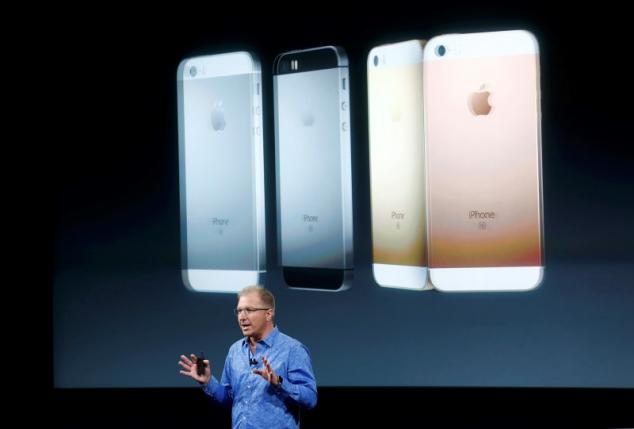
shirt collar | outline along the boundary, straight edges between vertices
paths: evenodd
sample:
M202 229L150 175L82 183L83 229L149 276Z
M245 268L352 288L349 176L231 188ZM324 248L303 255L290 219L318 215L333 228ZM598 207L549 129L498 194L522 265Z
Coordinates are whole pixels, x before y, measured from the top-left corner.
M258 341L258 343L262 343L268 347L272 347L275 341L279 334L279 331L276 324L273 329L269 334L268 336ZM244 337L242 341L243 346L247 346L248 344L248 337Z

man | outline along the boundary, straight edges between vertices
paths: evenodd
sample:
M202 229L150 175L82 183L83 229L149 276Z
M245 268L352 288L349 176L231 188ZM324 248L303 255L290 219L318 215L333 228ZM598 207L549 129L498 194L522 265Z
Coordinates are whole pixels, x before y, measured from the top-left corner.
M198 357L192 354L190 359L181 354L179 364L182 368L180 373L193 379L201 384L205 393L215 401L223 405L232 405L232 428L299 428L299 407L313 408L317 401L316 382L307 348L298 341L280 332L274 323L275 309L275 301L271 292L260 286L248 286L238 293L238 303L235 311L239 325L245 338L239 340L230 347L225 363L220 382L211 375L211 363L204 359L204 374L198 375L197 369Z

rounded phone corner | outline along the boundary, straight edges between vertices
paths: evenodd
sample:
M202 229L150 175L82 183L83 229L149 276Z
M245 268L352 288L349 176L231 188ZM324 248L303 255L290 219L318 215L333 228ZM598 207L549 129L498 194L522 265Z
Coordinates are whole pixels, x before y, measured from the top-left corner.
M178 63L177 69L177 73L176 71L178 81L183 81L184 79L185 70L188 62L190 61L190 58L186 58L182 60Z
M382 46L376 46L371 49L368 53L366 61L367 67L369 69L376 65L378 65L374 63L374 56L378 56L381 52Z
M531 53L538 54L539 54L539 42L537 38L534 33L528 30L524 29L518 29L520 30L515 30L515 32L525 38L527 44L530 44L532 50Z
M349 61L348 56L344 48L340 46L336 45L330 45L325 47L333 50L337 58L337 66L340 67L348 67L349 65Z
M544 266L540 266L538 272L536 280L533 281L532 284L523 289L519 289L518 291L527 291L525 292L533 291L539 288L540 288L543 283L544 277Z
M407 47L407 49L412 49L417 51L420 52L421 57L422 55L425 47L427 43L427 39L411 39L400 43Z
M181 272L181 277L184 285L187 290L194 292L198 292L199 290L192 284L190 275L188 269L182 269Z
M273 62L272 69L273 67L272 73L274 76L280 74L279 67L280 64L283 57L287 55L286 51L283 53L277 54L274 59Z
M439 36L435 36L428 40L427 40L422 49L423 49L423 61L432 57L435 52L433 47L445 36L441 35Z
M249 50L245 50L236 52L236 55L244 56L246 61L250 64L251 69L251 73L261 73L261 62L258 55L254 52Z
M347 269L345 270L344 271L344 277L339 289L337 289L333 292L342 292L348 290L352 287L353 279L354 281L354 270L352 269Z

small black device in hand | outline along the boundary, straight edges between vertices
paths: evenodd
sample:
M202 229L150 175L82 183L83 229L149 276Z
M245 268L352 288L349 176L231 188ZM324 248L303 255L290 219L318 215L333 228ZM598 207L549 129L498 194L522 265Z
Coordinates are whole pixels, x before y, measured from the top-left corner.
M204 361L205 357L203 352L201 352L200 357L198 357L196 364L197 375L201 376L205 374L205 365Z

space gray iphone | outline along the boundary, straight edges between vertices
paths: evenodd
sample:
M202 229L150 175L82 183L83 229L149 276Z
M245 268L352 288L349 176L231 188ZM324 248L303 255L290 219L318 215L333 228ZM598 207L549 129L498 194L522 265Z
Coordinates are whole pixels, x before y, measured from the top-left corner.
M279 54L274 63L274 87L278 229L279 256L285 281L290 287L334 291L347 288L351 279L353 266L353 243L351 153L348 61L345 53L341 47L328 46Z

